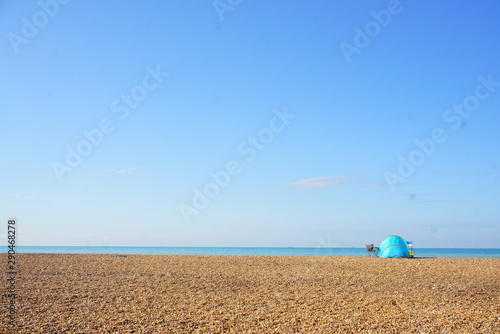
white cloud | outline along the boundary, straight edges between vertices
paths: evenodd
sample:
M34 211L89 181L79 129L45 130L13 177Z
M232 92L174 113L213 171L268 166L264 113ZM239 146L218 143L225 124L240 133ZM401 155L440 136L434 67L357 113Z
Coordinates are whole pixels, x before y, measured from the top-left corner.
M359 182L355 181L360 177L353 175L343 175L339 176L329 176L312 178L304 179L287 183L284 185L300 189L313 189L336 188L345 188L377 185L377 183L363 182Z
M30 198L34 196L34 194L38 192L39 191L31 191L18 192L4 193L0 193L0 196L15 197L26 197Z
M116 174L124 175L125 174L130 174L144 167L141 166L137 166L139 167L133 167L129 168L121 169L112 168L107 171Z

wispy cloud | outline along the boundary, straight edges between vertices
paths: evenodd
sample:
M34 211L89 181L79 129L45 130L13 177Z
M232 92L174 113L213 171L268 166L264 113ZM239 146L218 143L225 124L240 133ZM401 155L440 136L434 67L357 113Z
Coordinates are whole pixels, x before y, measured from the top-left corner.
M300 189L314 189L337 188L347 188L368 186L379 185L378 183L368 182L359 182L359 176L351 175L341 175L339 176L329 176L312 178L304 179L287 183L284 185Z
M30 198L34 196L34 194L38 192L39 191L31 191L18 192L4 193L0 193L0 196L13 197L25 197Z
M482 171L447 171L429 172L425 172L428 174L493 174L500 173L497 171L488 171L484 170Z
M427 200L423 201L419 201L418 203L427 204L444 203L453 203L453 201L447 200Z
M130 174L144 167L140 166L137 166L139 167L133 167L129 168L121 169L112 168L107 171L116 174L124 175L126 174Z

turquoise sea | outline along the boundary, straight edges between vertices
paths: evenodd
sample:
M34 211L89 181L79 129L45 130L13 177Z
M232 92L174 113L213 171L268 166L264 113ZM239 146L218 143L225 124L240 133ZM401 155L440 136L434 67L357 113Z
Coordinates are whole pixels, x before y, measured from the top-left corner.
M117 247L113 246L107 247L79 246L16 246L16 252L21 253L38 253L83 254L142 254L147 255L160 254L183 255L254 255L277 256L281 255L288 256L367 256L365 248L297 248L291 247L287 248L241 247L123 247L125 246ZM477 258L500 258L500 249L446 248L414 248L415 257L454 257ZM4 252L7 252L7 246L4 246Z

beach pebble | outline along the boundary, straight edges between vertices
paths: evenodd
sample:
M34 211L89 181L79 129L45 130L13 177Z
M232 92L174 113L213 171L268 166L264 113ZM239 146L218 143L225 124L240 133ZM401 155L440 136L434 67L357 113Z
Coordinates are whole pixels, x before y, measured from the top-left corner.
M157 255L128 255L125 262L123 256L91 254L18 254L19 271L16 285L17 303L16 328L10 328L4 321L0 322L0 334L12 330L17 333L264 333L497 333L500 326L500 259L432 258L424 259L386 259L362 257L221 256ZM0 295L0 305L8 305L7 294ZM1 261L8 262L4 255Z

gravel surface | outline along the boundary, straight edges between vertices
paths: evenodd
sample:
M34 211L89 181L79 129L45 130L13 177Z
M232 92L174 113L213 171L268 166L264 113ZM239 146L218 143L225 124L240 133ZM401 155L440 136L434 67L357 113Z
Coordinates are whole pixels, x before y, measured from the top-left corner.
M18 308L15 329L7 325L6 308L9 302L6 287L1 295L2 312L0 326L1 333L101 333L500 333L500 259L444 258L388 259L361 257L224 256L154 255L125 255L17 254L18 272L16 286ZM5 286L7 275L4 269L0 275ZM7 259L4 253L0 258L6 265Z

